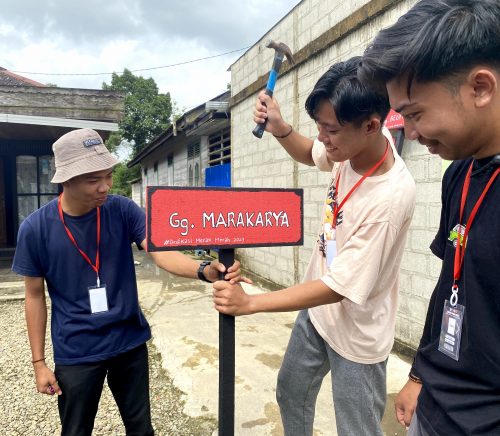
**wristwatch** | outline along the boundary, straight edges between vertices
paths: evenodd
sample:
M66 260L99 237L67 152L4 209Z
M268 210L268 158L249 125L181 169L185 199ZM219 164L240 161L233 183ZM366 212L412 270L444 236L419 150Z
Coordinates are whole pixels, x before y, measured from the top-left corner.
M211 264L211 261L203 261L199 266L198 270L197 271L198 278L203 281L210 283L212 283L211 281L207 279L204 273L204 269L206 266Z

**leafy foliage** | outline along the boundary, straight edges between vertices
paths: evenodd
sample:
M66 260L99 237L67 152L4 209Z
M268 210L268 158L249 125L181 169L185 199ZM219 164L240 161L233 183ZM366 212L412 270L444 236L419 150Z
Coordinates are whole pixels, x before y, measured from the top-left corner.
M111 133L105 144L111 152L117 153L119 147L125 140L132 144L133 150L132 155L136 156L153 138L169 127L171 114L174 106L169 93L161 94L155 81L151 78L147 79L135 75L130 71L125 69L122 74L113 73L110 85L104 82L101 87L105 90L118 91L124 93L124 115L119 124L119 131ZM126 162L122 162L114 168L114 184L110 192L130 197L131 193L130 181L140 177L140 169L139 164L129 169Z
M110 85L103 83L103 89L123 92L125 94L124 105L124 115L122 119L119 123L119 133L121 138L133 142L134 151L133 156L137 155L146 145L149 141L166 129L170 124L170 119L172 111L172 104L170 93L163 94L159 93L158 87L153 78L146 79L140 76L136 76L130 71L125 69L122 74L113 73ZM118 143L116 138L112 140L115 147Z
M131 168L127 167L126 163L121 162L114 168L113 175L113 186L110 191L110 193L131 197L131 188L130 181L140 177L140 166L137 165Z

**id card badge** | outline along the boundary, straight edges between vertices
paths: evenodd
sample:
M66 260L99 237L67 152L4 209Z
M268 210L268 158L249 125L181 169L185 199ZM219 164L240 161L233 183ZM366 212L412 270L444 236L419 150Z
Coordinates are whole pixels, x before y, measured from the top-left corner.
M92 286L88 288L90 301L91 310L91 314L104 312L108 311L108 306L106 288L106 284L101 284L98 286Z
M326 243L326 259L328 268L330 267L337 253L337 248L335 239L331 240L327 240Z
M441 329L439 345L438 350L441 352L457 361L459 360L459 354L463 319L464 315L465 307L458 304L454 307L450 304L449 300L446 300L444 304Z

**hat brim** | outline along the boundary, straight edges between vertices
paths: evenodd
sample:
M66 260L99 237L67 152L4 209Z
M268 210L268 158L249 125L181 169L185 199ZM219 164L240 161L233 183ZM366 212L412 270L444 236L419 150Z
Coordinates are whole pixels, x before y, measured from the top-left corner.
M106 154L102 154L91 156L86 156L85 158L57 168L53 178L52 177L51 183L62 183L73 178L81 175L113 168L115 166L119 163L119 160L114 157L110 152Z

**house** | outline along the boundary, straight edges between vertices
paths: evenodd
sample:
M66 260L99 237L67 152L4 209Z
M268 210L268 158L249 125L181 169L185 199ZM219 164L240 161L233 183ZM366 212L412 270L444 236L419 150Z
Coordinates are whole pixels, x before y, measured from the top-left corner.
M415 0L302 0L238 59L231 66L232 160L233 164L232 185L238 187L304 188L304 247L261 247L238 250L237 255L243 265L264 278L284 287L301 281L318 234L322 207L329 175L293 161L272 136L267 134L260 140L248 135L249 125L247 121L251 115L257 94L265 86L275 51L265 47L266 40L271 39L285 43L290 47L296 62L294 66L284 61L274 91L284 117L297 131L312 138L317 135L317 128L304 109L305 100L318 79L333 63L361 54L379 30L393 23L414 4ZM440 273L440 262L428 248L439 226L441 205L440 197L443 168L440 157L430 155L419 143L404 139L402 120L392 113L386 121L396 140L398 149L417 184L416 207L406 246L400 274L400 302L396 326L396 341L404 347L416 348L422 332L428 302Z
M117 123L123 112L123 96L117 92L98 90L50 87L0 68L0 255L11 255L15 246L19 225L32 212L58 195L62 187L49 183L55 171L52 144L63 134L74 129L87 127L95 129L106 139L111 132L118 129Z
M141 165L141 179L132 181L133 198L141 207L145 207L146 187L155 185L172 186L230 186L231 150L229 101L231 91L226 91L210 100L186 112L180 117L165 131L152 140L149 144L128 163L129 168L137 165ZM136 194L140 191L141 195Z

